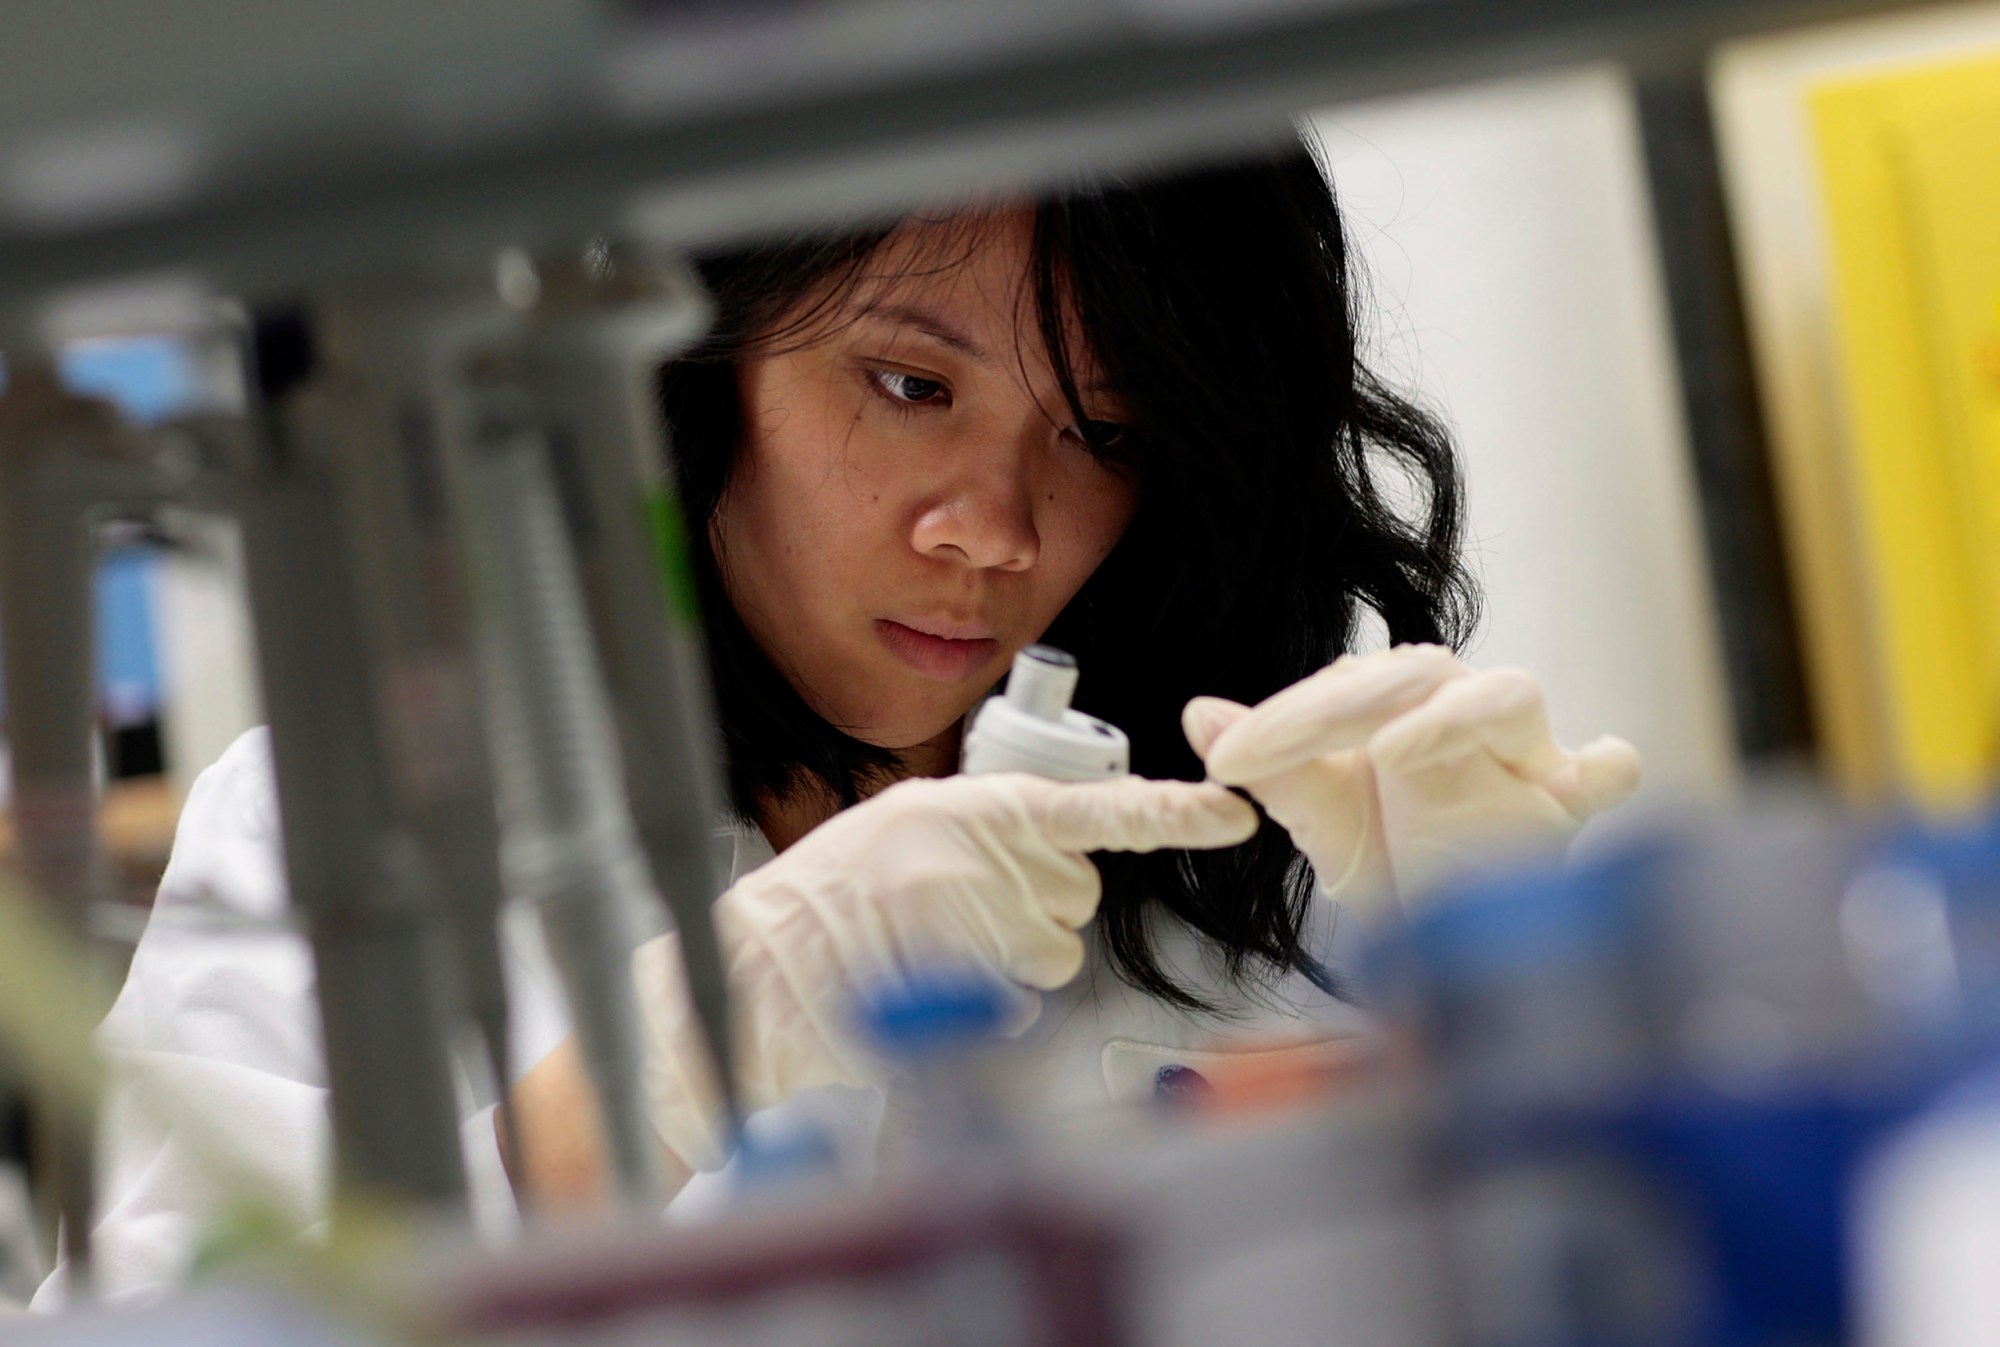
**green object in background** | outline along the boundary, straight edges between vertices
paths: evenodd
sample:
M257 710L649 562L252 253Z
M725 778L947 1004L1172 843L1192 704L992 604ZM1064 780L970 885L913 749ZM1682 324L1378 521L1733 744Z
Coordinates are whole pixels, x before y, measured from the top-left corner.
M231 1202L203 1233L188 1270L189 1280L197 1282L228 1274L249 1263L269 1259L283 1251L298 1232L295 1223L286 1221L274 1208L253 1200Z
M689 556L684 519L676 497L670 491L658 490L648 494L646 507L659 565L666 588L670 615L682 625L697 627L701 618Z

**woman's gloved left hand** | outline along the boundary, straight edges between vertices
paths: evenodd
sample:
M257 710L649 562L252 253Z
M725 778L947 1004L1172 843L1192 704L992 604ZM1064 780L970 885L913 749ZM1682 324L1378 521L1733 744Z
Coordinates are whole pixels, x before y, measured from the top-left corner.
M1360 657L1348 656L1251 708L1219 698L1197 697L1184 709L1184 732L1214 781L1247 789L1290 833L1329 895L1354 908L1382 910L1492 855L1561 849L1586 819L1631 795L1639 782L1639 757L1630 743L1606 736L1573 751L1552 739L1542 688L1532 676L1515 668L1475 672L1439 646L1410 645Z

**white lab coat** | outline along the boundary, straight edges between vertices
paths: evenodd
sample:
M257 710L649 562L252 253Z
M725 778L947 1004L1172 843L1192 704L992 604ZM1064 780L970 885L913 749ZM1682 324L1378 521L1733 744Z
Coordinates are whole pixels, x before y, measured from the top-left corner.
M285 925L288 906L268 733L257 729L239 739L194 785L180 819L171 859L123 988L98 1035L111 1072L102 1145L96 1253L101 1291L114 1297L177 1284L208 1225L246 1177L269 1212L302 1233L323 1220L329 1175L330 1124L311 961L302 936ZM1151 1093L1164 1067L1194 1068L1260 1040L1351 1037L1367 1031L1363 1015L1295 977L1254 998L1228 989L1196 937L1176 925L1162 932L1163 961L1170 970L1236 1009L1227 1019L1187 1015L1122 984L1092 955L1083 977L1051 998L1024 1042L1041 1107L1064 1115ZM513 1002L516 1071L539 1059L569 1032L558 982L529 915L516 912L502 928ZM814 1090L789 1105L832 1134L849 1172L865 1172L879 1140L898 1129L897 1110L876 1090ZM475 1217L487 1228L504 1228L514 1213L492 1128L492 1103L460 1072L463 1138ZM734 875L769 860L770 847L755 829L736 829ZM720 1186L713 1176L697 1176L668 1215L715 1204ZM54 1308L63 1298L60 1270L36 1297L36 1309ZM1331 905L1317 931L1322 949L1334 949Z

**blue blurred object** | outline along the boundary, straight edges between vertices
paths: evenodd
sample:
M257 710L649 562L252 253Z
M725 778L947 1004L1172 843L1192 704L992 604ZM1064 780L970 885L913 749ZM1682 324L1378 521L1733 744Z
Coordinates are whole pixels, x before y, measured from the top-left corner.
M1214 1096L1214 1086L1195 1069L1181 1065L1170 1065L1159 1068L1155 1075L1153 1096L1159 1100L1176 1104L1205 1100Z
M1645 978L1634 975L1649 939L1647 889L1666 860L1662 848L1648 845L1572 871L1556 866L1486 876L1441 895L1412 919L1401 938L1370 954L1366 975L1380 1003L1405 1010L1432 1048L1446 1089L1457 1105L1493 1115L1624 1097L1649 1068L1649 1040L1656 1030ZM1486 1132L1487 1143L1501 1142L1505 1128Z
M985 971L936 965L882 983L863 995L853 1009L858 1027L891 1076L888 1109L904 1161L962 1174L1015 1154L1018 1143L1005 1037L1011 992Z
M152 547L134 546L115 549L100 561L95 577L95 631L100 712L105 725L113 729L123 729L158 720L166 693L154 608L161 558ZM0 682L0 714L5 714L5 684Z
M164 690L154 613L154 589L160 569L159 555L149 547L116 549L100 561L95 580L96 602L95 618L100 695L103 718L111 726L118 729L159 719Z
M57 362L63 383L75 392L106 398L137 424L151 424L198 407L208 400L209 386L187 341L172 336L137 336L75 342L64 347Z
M1628 1116L1603 1118L1606 1134L1619 1139L1628 1158L1663 1193L1672 1194L1704 1255L1710 1295L1695 1323L1696 1341L1721 1345L1834 1344L1851 1341L1847 1253L1852 1181L1878 1142L1928 1100L1937 1082L1904 1080L1877 1092L1805 1089L1758 1099L1737 1099L1703 1089L1667 1089L1636 1104Z
M1864 958L1864 974L1876 984L1878 996L1898 1010L1916 1031L1928 1031L1978 1057L2000 1038L2000 809L1953 823L1909 821L1888 831L1871 854L1844 916L1850 939Z
M814 1120L798 1110L779 1110L752 1115L741 1130L729 1166L735 1192L740 1197L760 1197L792 1193L817 1181L838 1177L840 1156L833 1138Z
M1469 1260L1504 1263L1508 1275L1470 1278L1468 1340L1483 1347L1571 1342L1769 1347L1851 1341L1851 1188L1877 1144L2000 1047L2000 814L1952 828L1905 826L1879 838L1813 812L1776 810L1655 837L1591 865L1477 879L1421 911L1367 963L1381 1001L1416 1027L1436 1069L1451 1204L1471 1231ZM1684 1268L1677 1297L1662 1297L1647 1264Z
M100 563L95 582L95 623L100 705L105 724L116 731L157 722L166 692L155 617L155 591L161 564L157 550L143 545L113 549ZM209 403L214 393L190 346L182 338L160 335L97 339L72 343L62 349L57 362L64 384L77 393L105 398L133 422L146 426ZM4 387L6 369L0 364L0 387ZM0 688L0 711L4 711L4 688Z
M963 1052L1000 1035L1006 1008L1003 990L983 973L932 968L877 988L854 1008L857 1019L869 1041L887 1058L916 1058Z
M165 693L154 612L160 554L155 549L141 546L115 549L101 560L96 585L96 633L101 702L107 722L117 729L157 719ZM151 425L212 403L215 390L186 338L168 335L139 335L77 341L64 346L58 358L59 375L73 392L105 398L136 424Z

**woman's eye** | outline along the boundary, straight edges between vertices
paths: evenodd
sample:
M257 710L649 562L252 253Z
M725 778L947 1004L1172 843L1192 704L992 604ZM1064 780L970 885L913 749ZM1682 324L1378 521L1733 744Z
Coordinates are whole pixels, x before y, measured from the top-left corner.
M942 381L893 370L871 370L871 378L883 394L895 402L911 406L932 405L949 402L948 389Z
M1098 420L1085 420L1078 428L1078 436L1093 450L1106 450L1120 447L1126 436L1128 428L1117 422Z
M1086 420L1068 430L1067 434L1093 455L1108 459L1118 458L1128 447L1128 428L1121 423L1102 420Z

